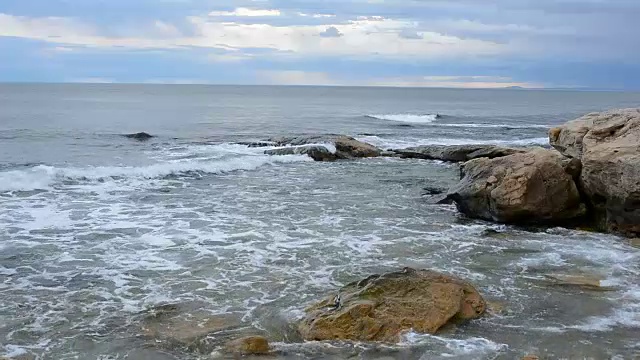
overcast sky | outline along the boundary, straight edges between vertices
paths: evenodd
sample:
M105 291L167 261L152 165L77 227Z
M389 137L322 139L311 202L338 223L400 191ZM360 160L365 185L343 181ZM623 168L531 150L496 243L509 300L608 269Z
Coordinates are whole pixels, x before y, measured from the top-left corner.
M0 81L180 83L422 86L437 87L503 87L611 89L640 90L640 0L252 0L0 0Z

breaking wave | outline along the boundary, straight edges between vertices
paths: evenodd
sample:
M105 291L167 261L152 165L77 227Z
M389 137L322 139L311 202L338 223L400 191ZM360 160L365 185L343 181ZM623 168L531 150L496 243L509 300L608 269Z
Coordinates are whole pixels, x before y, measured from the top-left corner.
M357 137L357 140L364 142L383 149L398 149L426 145L466 145L485 144L489 145L493 144L497 145L514 146L541 145L548 145L548 138L544 137L538 138L532 138L508 140L482 140L462 138L413 138L409 137L391 138L385 138L373 135Z
M364 117L375 119L401 122L410 123L416 123L420 124L431 123L441 117L439 114L426 114L422 115L408 114L371 114Z

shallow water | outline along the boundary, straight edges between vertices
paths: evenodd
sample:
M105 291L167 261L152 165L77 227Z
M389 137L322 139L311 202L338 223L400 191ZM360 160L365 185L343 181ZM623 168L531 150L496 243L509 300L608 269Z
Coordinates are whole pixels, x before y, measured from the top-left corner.
M513 359L531 352L547 358L632 359L640 353L640 250L614 236L563 229L523 229L464 219L451 206L429 205L423 193L425 187L447 188L457 180L458 166L431 161L380 158L318 164L303 156L265 156L261 150L231 143L287 133L346 133L381 146L476 142L521 144L545 137L546 128L588 111L638 104L640 94L503 91L230 87L1 85L0 89L0 225L0 355L32 354L44 359L204 359L227 339L249 333L263 333L273 340L277 358ZM398 346L337 343L301 343L292 325L308 305L353 280L406 266L444 271L474 282L487 299L504 307L499 313L436 336L411 334ZM196 325L199 319L223 317L228 326L212 334L202 348L184 348L144 333L150 310L166 304L178 304L177 315ZM552 285L545 274L584 274L602 277L610 292ZM143 130L159 136L141 144L117 135ZM388 114L393 120L365 116Z

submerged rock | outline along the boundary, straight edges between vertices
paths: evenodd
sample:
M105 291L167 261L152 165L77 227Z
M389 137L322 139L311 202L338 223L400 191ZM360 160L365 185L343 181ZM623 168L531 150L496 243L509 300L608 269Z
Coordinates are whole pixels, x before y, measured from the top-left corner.
M273 142L267 141L251 141L249 142L240 142L236 143L239 145L243 145L247 146L251 148L256 148L263 147L276 146L277 144Z
M331 296L307 309L307 315L299 325L299 331L305 340L343 340L397 342L403 333L411 330L421 333L433 334L447 324L461 322L479 317L485 312L486 304L482 297L470 283L454 277L433 271L407 268L401 271L371 276L363 280L346 285L338 293Z
M206 336L227 329L239 326L240 321L237 317L230 315L212 315L202 311L193 310L191 306L180 304L169 304L155 307L147 311L142 322L142 334L147 337L153 339L155 343L166 348L183 348L204 353L209 352L216 346Z
M141 141L148 140L154 137L154 136L149 134L145 132L138 132L140 133L125 134L124 137Z
M414 158L432 160L438 160L452 162L461 162L479 158L494 158L506 156L518 153L522 153L528 150L520 148L511 148L492 145L426 145L403 149L394 149L393 152L398 156L404 158Z
M580 184L592 210L592 214L599 229L635 236L640 235L640 109L624 109L598 113L591 113L557 128L551 129L549 133L551 145L568 157L581 160L582 168L580 175Z
M617 289L609 286L605 286L601 283L604 279L600 277L592 275L576 275L554 274L549 274L544 276L550 284L554 286L583 288L583 289L599 291L613 291Z
M376 157L381 154L381 150L369 144L357 140L351 137L340 135L318 135L314 136L305 136L281 137L267 139L279 146L284 146L288 145L293 146L311 145L332 144L335 148L335 153L336 159L346 159L357 158Z
M261 336L250 336L231 341L226 344L225 349L226 351L234 354L245 355L265 355L269 353L270 347L267 339Z
M316 161L334 161L338 159L338 157L335 153L330 151L327 147L320 145L312 145L308 146L303 146L289 147L274 149L266 150L264 153L268 155L307 155Z
M469 161L462 166L463 179L447 193L447 198L455 202L458 210L470 217L508 223L554 224L565 220L582 217L586 210L571 173L570 162L566 162L561 154L553 150L535 148L530 151L493 159L483 158Z

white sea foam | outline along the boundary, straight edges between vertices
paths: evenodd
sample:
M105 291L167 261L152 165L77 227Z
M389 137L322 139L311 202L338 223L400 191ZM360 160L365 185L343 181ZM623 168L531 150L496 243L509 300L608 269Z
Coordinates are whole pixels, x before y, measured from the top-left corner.
M479 356L493 354L506 350L509 345L497 343L485 338L477 337L470 337L466 339L455 339L425 334L420 334L413 332L411 332L405 335L404 342L410 345L417 344L432 344L434 341L438 343L443 344L448 351L441 354L444 357L471 356L469 355Z
M0 192L13 191L27 191L41 189L49 189L55 184L65 180L92 181L102 181L121 178L152 179L195 172L214 174L221 174L239 170L255 170L261 166L306 161L313 161L307 155L267 156L245 155L217 160L200 160L194 159L172 162L166 162L137 167L123 166L109 166L78 168L63 168L41 165L25 170L16 170L0 172Z
M485 144L489 145L493 144L498 145L518 145L522 146L531 145L548 145L548 138L532 138L508 140L483 140L459 138L414 138L410 137L392 138L385 138L372 135L358 137L357 140L385 149L393 148L398 149L426 145L466 145Z
M422 123L420 124L430 123L436 120L440 116L437 114L425 114L421 115L411 114L369 114L371 115L366 115L367 117L382 120L395 121L399 122L412 123Z

